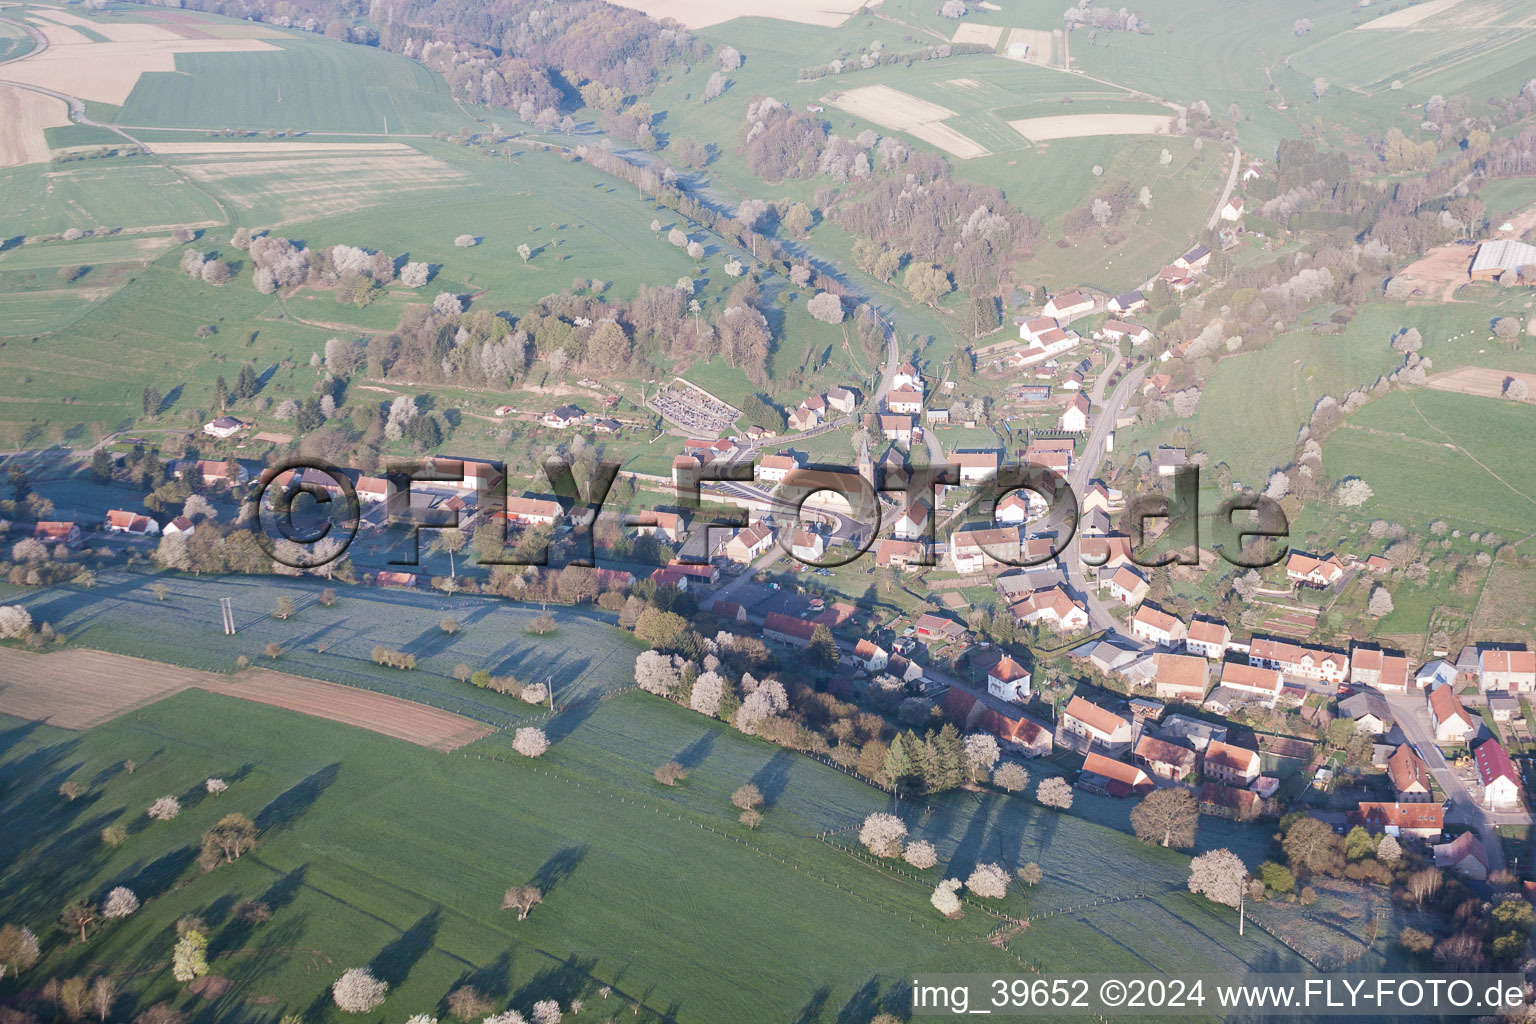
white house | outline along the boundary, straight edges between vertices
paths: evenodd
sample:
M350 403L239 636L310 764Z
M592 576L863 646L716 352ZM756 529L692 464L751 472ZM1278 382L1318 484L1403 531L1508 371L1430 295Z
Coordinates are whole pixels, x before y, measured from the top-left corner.
M1233 196L1222 208L1220 214L1222 220L1230 222L1236 222L1242 219L1244 211L1244 199L1240 196Z
M1133 741L1132 723L1081 697L1074 696L1059 715L1055 739L1058 745L1078 753L1098 751L1113 757L1129 751Z
M892 379L892 389L910 389L921 393L924 389L921 377L915 367L910 363L905 363L898 367Z
M733 562L739 564L749 564L767 552L774 541L775 533L773 528L765 523L754 523L734 534L721 548L722 553Z
M1146 307L1148 303L1143 293L1139 289L1131 292L1116 296L1110 299L1107 305L1108 310L1113 313L1128 313L1135 312Z
M1019 319L1019 339L1028 342L1036 342L1047 332L1059 330L1060 324L1055 318L1046 316Z
M1043 315L1059 319L1069 318L1090 312L1094 309L1094 300L1078 290L1052 296L1042 310Z
M163 529L164 535L192 535L195 531L195 527L191 520L185 516L178 516L167 523Z
M856 408L858 397L854 391L844 387L838 386L830 389L826 397L827 405L832 409L843 415L852 414Z
M914 421L912 416L899 414L881 414L879 418L879 425L884 438L907 447L911 444Z
M1131 632L1133 636L1163 647L1171 647L1183 640L1189 631L1181 619L1145 602L1139 606L1131 618Z
M1210 659L1219 659L1223 657L1231 641L1231 632L1226 623L1218 620L1203 618L1194 618L1189 625L1185 640L1186 648L1190 653L1202 655Z
M552 428L563 429L574 426L584 418L585 412L578 406L567 404L558 407L545 414L540 420L544 425Z
M1511 693L1530 693L1536 689L1536 654L1522 645L1518 648L1504 649L1483 649L1478 652L1479 687L1482 692L1499 691Z
M871 673L883 671L889 663L889 654L884 649L867 639L861 638L855 646L853 658L862 668Z
M906 540L917 540L926 536L931 510L924 502L918 501L907 506L897 520L893 532L896 538Z
M923 404L923 396L921 392L909 387L894 388L887 393L885 403L888 411L895 414L916 415L921 412Z
M1451 686L1439 686L1430 691L1428 701L1431 717L1435 724L1436 743L1466 743L1476 736L1478 727L1472 716L1457 699Z
M1004 559L1018 561L1021 553L1020 530L1016 527L956 531L951 535L949 545L949 556L955 571L964 574L975 573L983 570L989 562L994 564Z
M1087 610L1081 603L1074 601L1059 584L1030 594L1010 607L1010 613L1018 624L1025 625L1040 622L1062 631L1070 632L1085 628L1089 620Z
M1521 788L1519 775L1502 745L1496 740L1488 740L1476 748L1474 757L1478 771L1483 805L1493 809L1518 810L1521 806Z
M757 479L764 483L778 483L784 480L788 474L799 466L798 457L784 452L763 457L758 464L756 470Z
M1101 331L1107 337L1119 340L1128 338L1134 346L1140 346L1152 340L1152 332L1146 327L1125 321L1110 319L1102 326Z
M202 426L203 433L218 439L225 439L235 435L243 428L242 421L226 415L218 417Z
M791 552L794 557L804 562L815 562L820 560L825 552L826 546L824 538L819 534L803 528L796 531L791 540Z
M801 405L789 413L787 418L789 428L797 432L808 431L820 425L822 417L820 412Z
M1129 566L1121 565L1109 579L1107 585L1112 598L1124 604L1133 606L1138 605L1144 600L1150 586L1146 578Z
M129 511L121 510L108 510L105 525L109 532L123 533L136 536L151 536L160 534L159 524L152 518Z
M517 496L507 498L504 514L508 521L528 525L553 525L565 512L557 501Z
M1004 700L1024 702L1029 700L1031 693L1031 674L1009 656L1005 655L988 672L987 680L988 692Z
M1084 432L1088 429L1089 415L1091 408L1091 402L1086 394L1077 393L1067 405L1060 418L1060 428L1065 431L1076 433Z
M950 454L948 463L957 468L960 483L972 483L985 481L994 477L998 469L998 454L994 451L985 451L975 452L957 451Z

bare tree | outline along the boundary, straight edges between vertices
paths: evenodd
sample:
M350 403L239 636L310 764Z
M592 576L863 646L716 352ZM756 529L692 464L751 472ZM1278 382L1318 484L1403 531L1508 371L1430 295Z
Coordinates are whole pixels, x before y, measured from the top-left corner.
M1017 870L1020 880L1033 887L1043 880L1043 871L1038 863L1030 862Z
M1135 834L1144 841L1155 843L1164 847L1184 849L1194 845L1198 821L1198 808L1192 795L1183 788L1157 789L1143 799L1131 812L1130 819Z
M108 976L103 975L95 978L92 982L90 992L91 1006L97 1015L101 1024L105 1024L117 995L116 983Z
M34 966L40 955L40 947L36 937L27 927L11 924L0 926L0 980L9 977L15 977Z
M658 767L653 774L657 781L670 787L687 778L689 773L685 767L674 759L665 763Z
M1009 761L998 766L993 773L992 777L994 784L1011 793L1021 792L1029 786L1029 775L1027 770L1017 762Z
M1443 876L1440 870L1434 867L1426 867L1409 875L1406 880L1407 890L1414 898L1417 905L1421 907L1425 899L1435 894L1441 887L1443 880Z
M518 913L518 920L525 920L533 908L542 903L542 892L539 887L532 885L524 885L507 889L505 894L502 909L515 909Z
M173 796L167 795L156 800L147 811L148 816L156 820L167 821L173 820L179 814L181 809L179 801Z

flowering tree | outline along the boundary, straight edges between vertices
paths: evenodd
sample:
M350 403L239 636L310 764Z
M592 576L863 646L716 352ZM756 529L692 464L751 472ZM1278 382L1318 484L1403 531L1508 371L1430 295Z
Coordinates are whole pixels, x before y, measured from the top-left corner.
M931 904L941 913L949 917L957 916L961 910L961 904L957 893L963 883L958 879L946 879L937 885L930 898Z
M173 796L167 795L156 800L147 811L148 816L156 820L171 821L179 815L181 808L179 801Z
M120 919L130 915L139 909L140 902L135 894L126 887L120 886L111 890L103 904L102 911L102 917L109 919Z
M1029 781L1029 775L1026 769L1016 762L1009 761L997 766L992 776L994 784L1009 792L1020 792L1027 788Z
M875 812L866 817L859 834L860 842L872 853L880 857L894 857L901 853L903 841L907 834L907 827L900 817L882 812Z
M514 750L523 756L531 758L539 757L547 751L550 745L548 738L543 730L532 727L524 727L517 730L514 737L513 746Z
M980 897L992 899L1002 899L1006 894L1009 879L1007 872L1001 865L994 863L976 865L966 882L966 888Z
M932 843L924 840L918 840L908 844L903 853L903 858L910 865L921 870L935 866L937 862L937 853Z
M1247 878L1247 870L1240 858L1229 850L1222 848L1199 855L1191 860L1188 886L1191 892L1203 895L1213 901L1234 907L1238 906Z
M349 968L332 986L333 1000L338 1008L348 1013L365 1013L377 1008L385 999L388 988L387 983L375 977L367 967Z
M1060 810L1065 810L1071 807L1074 796L1071 786L1063 779L1059 777L1053 777L1042 781L1037 790L1036 797L1043 805Z
M205 789L208 794L215 796L222 795L228 788L228 783L223 779L214 777L210 777L205 782Z

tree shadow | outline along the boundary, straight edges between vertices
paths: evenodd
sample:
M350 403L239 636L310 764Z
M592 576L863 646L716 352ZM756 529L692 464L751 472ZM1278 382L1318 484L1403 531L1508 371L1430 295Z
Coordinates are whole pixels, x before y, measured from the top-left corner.
M675 755L674 760L685 768L692 770L702 763L712 749L716 739L716 733L711 731L704 734Z
M534 874L530 884L537 886L546 898L573 873L585 858L590 848L586 844L564 848L548 858Z
M260 898L275 913L289 904L305 884L305 877L308 867L307 862L292 869L277 879Z
M557 1000L563 1005L568 1005L574 999L582 997L593 984L591 972L598 962L596 957L580 957L574 955L538 973L514 993L512 1003L520 1006L547 999Z
M765 803L771 806L777 802L787 786L795 755L789 751L781 748L761 767L754 774L751 780L763 795Z
M588 693L566 704L560 706L560 711L545 724L545 732L552 743L563 739L571 734L590 717L600 703L598 694Z
M369 968L376 977L386 982L392 987L397 987L404 982L411 970L433 945L440 925L441 907L434 907L401 935L382 949L369 964Z
M189 844L163 855L116 883L130 889L143 901L158 897L169 891L178 879L196 860L198 850Z
M256 817L255 823L260 832L276 826L289 824L308 810L320 796L335 780L339 772L340 762L334 762L324 768L317 770L271 801Z
M468 986L497 1001L504 999L510 991L512 971L512 957L510 951L505 951L490 963L466 972L452 985L450 989ZM446 1000L439 1010L446 1016Z

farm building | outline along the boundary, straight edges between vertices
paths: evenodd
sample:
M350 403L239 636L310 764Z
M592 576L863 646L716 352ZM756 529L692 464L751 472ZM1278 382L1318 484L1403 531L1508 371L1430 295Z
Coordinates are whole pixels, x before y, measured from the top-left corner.
M800 648L808 647L816 627L812 623L777 612L769 612L765 618L763 629L764 638Z
M1536 246L1510 239L1485 241L1480 245L1470 267L1469 276L1472 281L1494 281L1502 283L1514 283L1514 276L1506 281L1506 275L1519 275L1525 284L1536 283Z
M105 526L108 531L138 536L158 535L160 531L158 523L150 517L123 510L108 510Z

